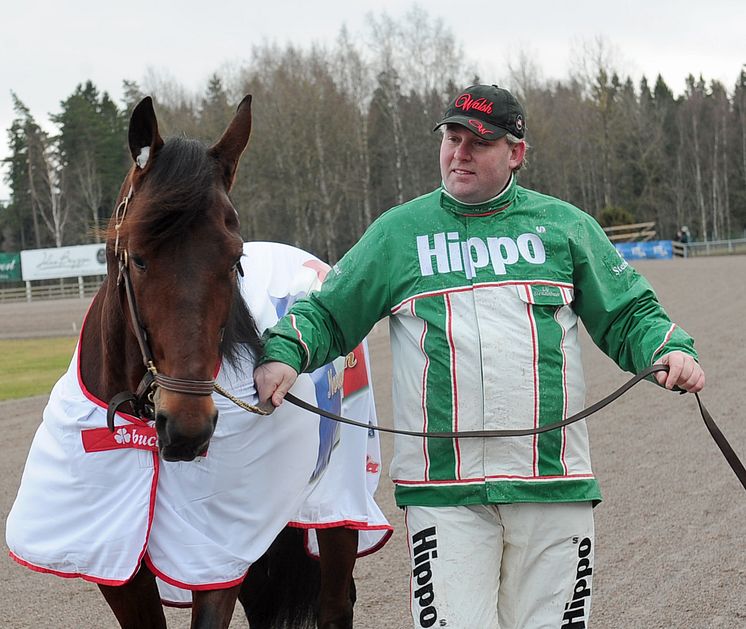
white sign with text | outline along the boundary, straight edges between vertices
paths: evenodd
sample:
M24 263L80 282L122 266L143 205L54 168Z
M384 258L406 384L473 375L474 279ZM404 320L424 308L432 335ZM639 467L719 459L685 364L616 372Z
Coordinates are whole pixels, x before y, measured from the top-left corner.
M81 277L95 275L106 275L106 269L105 244L95 244L21 251L21 263L22 277L23 281L74 277Z

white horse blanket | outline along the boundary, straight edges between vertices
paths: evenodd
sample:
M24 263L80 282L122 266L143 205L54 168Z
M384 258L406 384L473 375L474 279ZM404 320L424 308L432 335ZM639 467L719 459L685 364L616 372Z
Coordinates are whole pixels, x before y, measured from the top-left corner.
M190 590L226 588L242 582L250 565L264 553L281 529L288 524L308 529L308 552L318 554L314 528L343 525L360 531L359 556L380 549L393 531L373 498L380 475L380 454L376 432L334 423L285 403L269 417L252 415L221 396L213 395L220 416L206 455L191 462L165 462L158 457L155 427L127 414L117 413L113 435L106 426L106 402L96 399L80 380L77 349L69 369L54 387L29 454L16 501L7 519L6 538L12 559L32 569L109 585L120 585L132 578L143 558L158 577L163 599L178 604L191 600ZM261 331L274 324L295 300L318 286L328 267L309 254L287 245L254 242L245 244L241 292ZM300 376L292 391L300 398L371 424L376 424L367 347L363 343L355 352L316 372ZM216 380L241 400L256 404L252 361L248 358L235 370L224 362Z

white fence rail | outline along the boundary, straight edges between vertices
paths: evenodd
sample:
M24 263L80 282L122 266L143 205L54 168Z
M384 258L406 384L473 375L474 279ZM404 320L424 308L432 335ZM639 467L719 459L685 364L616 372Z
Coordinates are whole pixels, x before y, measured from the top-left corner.
M41 283L28 281L22 286L7 288L0 288L0 302L21 301L34 301L73 298L77 297L83 299L92 297L98 290L104 276L91 276L89 277L80 277L69 280L61 280L57 282L45 282Z
M727 255L746 254L746 239L736 239L732 240L724 240L705 242L694 242L685 244L674 242L674 255L682 257L713 256Z

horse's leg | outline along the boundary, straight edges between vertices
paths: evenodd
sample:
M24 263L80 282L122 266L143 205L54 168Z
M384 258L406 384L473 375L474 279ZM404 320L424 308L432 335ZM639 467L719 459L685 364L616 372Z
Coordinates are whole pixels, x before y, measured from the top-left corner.
M252 564L242 585L239 596L251 629L276 629L280 627L291 627L295 629L309 629L317 627L317 614L320 580L320 565L306 553L304 540L305 531L287 526L277 537L262 557Z
M127 584L120 586L113 586L99 585L100 590L117 619L122 629L165 629L166 621L154 576L143 563L134 577Z
M267 610L268 600L271 596L271 584L268 572L268 551L258 560L252 564L241 586L238 597L243 608L251 629L271 629Z
M358 531L346 528L337 527L316 530L319 547L321 578L321 588L319 600L319 612L318 625L320 629L351 629L353 616L352 575L358 549Z
M193 591L192 619L191 629L227 629L231 620L241 585L237 585L231 588L214 590L198 591Z

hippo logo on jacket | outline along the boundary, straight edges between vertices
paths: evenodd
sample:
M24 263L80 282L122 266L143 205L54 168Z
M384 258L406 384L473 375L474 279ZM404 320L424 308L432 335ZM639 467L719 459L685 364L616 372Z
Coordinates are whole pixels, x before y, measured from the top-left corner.
M546 261L546 250L540 237L531 233L520 234L515 240L509 237L489 237L485 238L472 237L462 241L458 232L442 232L431 235L421 235L416 237L421 276L429 276L437 273L464 272L468 279L475 277L479 269L491 266L495 275L506 275L508 266L522 259L531 264L541 265Z

